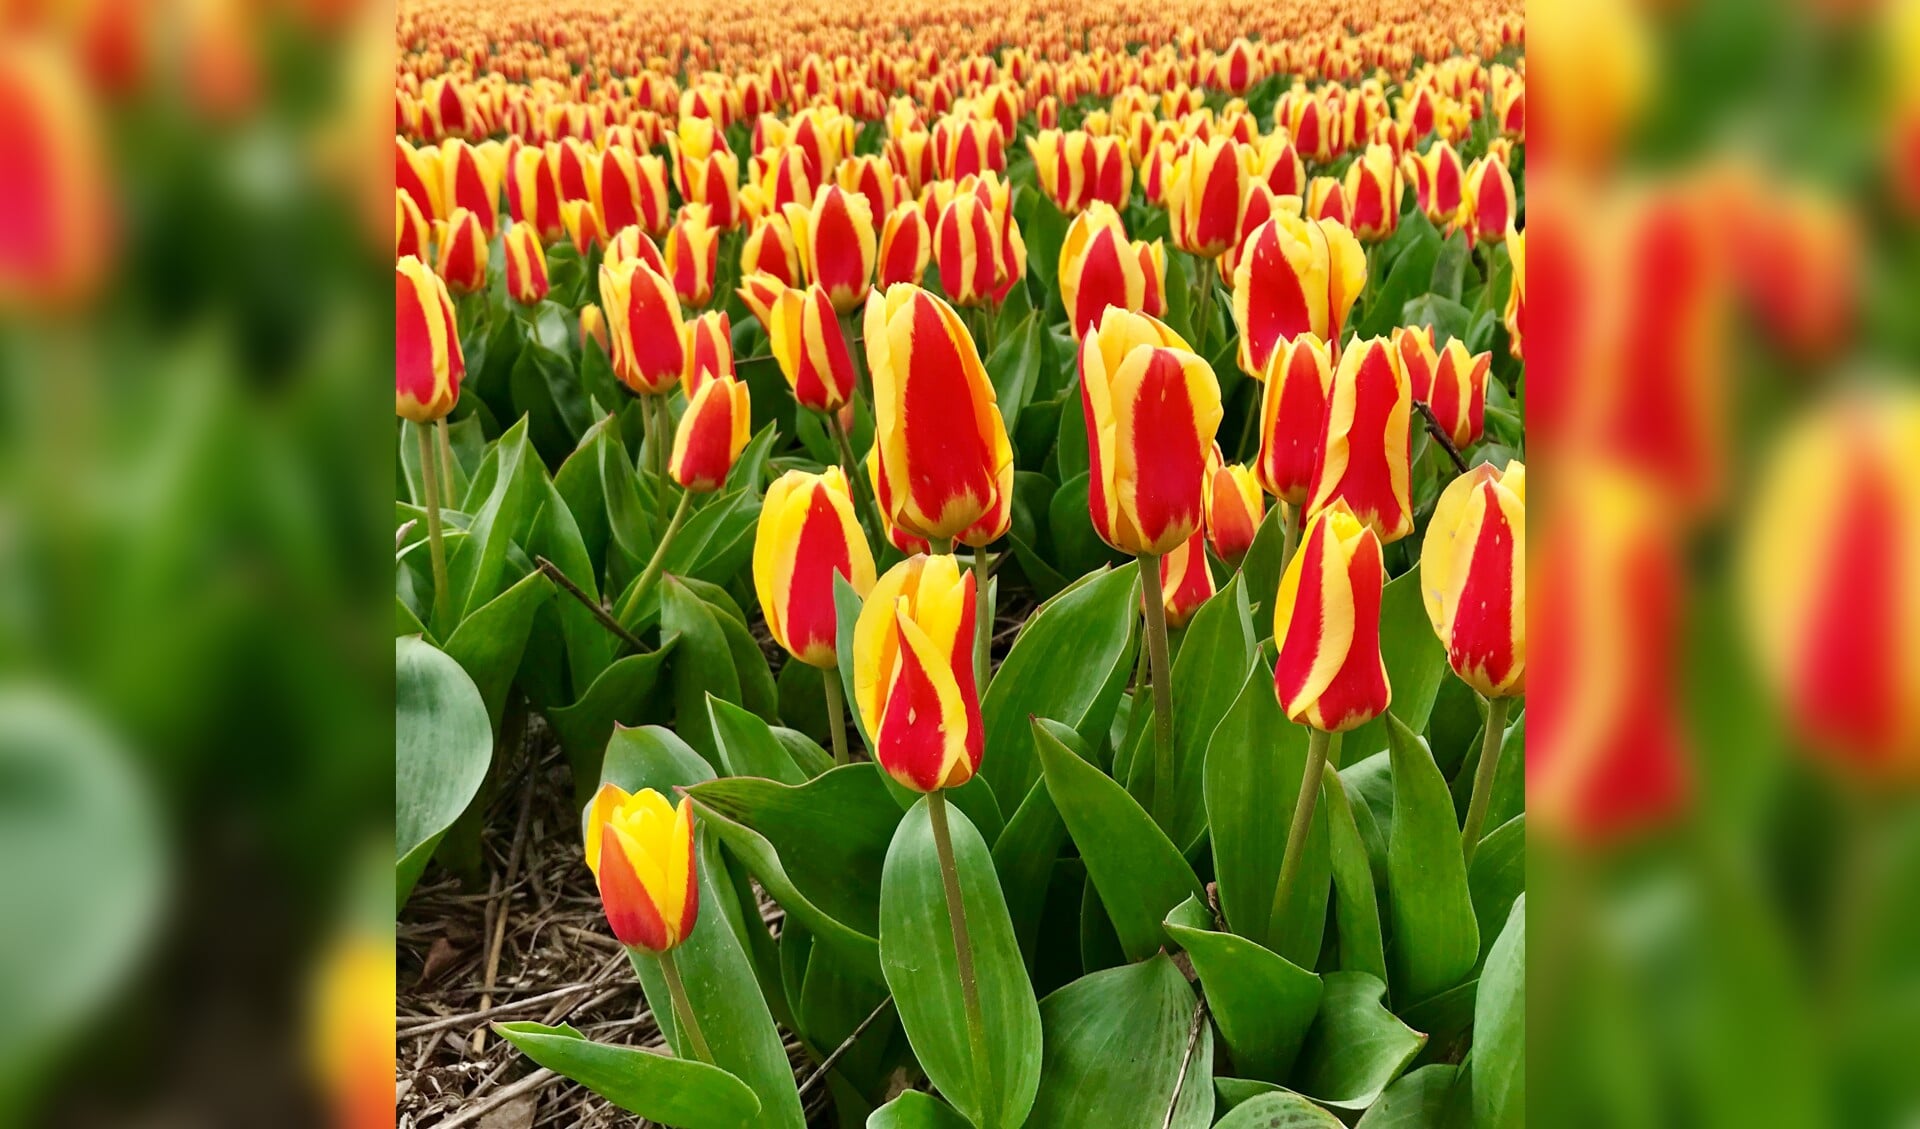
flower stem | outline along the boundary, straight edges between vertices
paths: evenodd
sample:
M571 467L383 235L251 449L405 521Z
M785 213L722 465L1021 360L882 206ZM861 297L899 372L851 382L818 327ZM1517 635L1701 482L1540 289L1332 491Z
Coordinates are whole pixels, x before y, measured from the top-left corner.
M657 582L664 567L667 552L689 513L693 491L682 491L681 498L653 553L652 557L642 574L629 591L616 614L616 619L624 626L630 626L643 598Z
M974 1077L977 1099L982 1110L986 1107L991 1079L991 1067L988 1059L985 1023L973 961L970 937L949 830L944 790L935 790L928 795L931 824L943 881L968 1027L969 1043L974 1063Z
M1462 850L1464 863L1470 864L1479 841L1502 751L1509 700L1505 697L1489 698L1481 756L1476 770L1472 792L1462 831Z
M870 495L865 477L852 449L850 439L836 410L825 413L829 430L838 449L842 467L854 500L857 515L860 522L869 527L870 535L879 536L883 534L884 528L879 519L875 502Z
M668 485L668 449L672 441L670 416L665 401L665 394L646 397L643 402L646 407L649 433L651 437L650 454L656 476L656 516L658 520L665 520L667 513L666 501ZM663 535L662 542L663 546L667 538Z
M973 570L975 581L976 606L974 651L977 692L984 694L990 671L990 651L993 620L987 601L990 563L990 554L986 546L976 547L973 558Z
M1277 933L1284 916L1303 858L1306 838L1309 832L1320 788L1321 779L1333 745L1339 735L1310 727L1307 759L1302 778L1269 917L1269 938Z
M928 538L930 553L934 555L952 555L954 546L954 538Z
M443 537L440 493L427 426L423 423L416 425L420 452L421 474L424 488L430 556L434 585L434 619L443 637L452 631L451 589Z
M837 666L822 672L827 711L830 725L834 763L837 767L849 763L844 700L839 670Z
M1155 737L1153 812L1163 820L1170 817L1174 783L1173 717L1168 635L1160 583L1160 556L1143 552L1137 558L1140 577L1150 661L1147 673L1153 689Z
M444 416L436 421L435 427L439 458L439 464L442 477L442 497L447 504L458 506L458 501L454 494L454 474L455 462L450 443L450 430Z
M1213 265L1212 260L1196 257L1196 261L1199 265L1199 292L1196 300L1193 321L1194 347L1204 354L1212 315Z
M670 948L658 954L661 968L668 987L671 1003L680 1032L693 1051L697 1059L710 1065L717 1065L686 994L673 949Z
M1296 551L1301 530L1301 506L1288 506L1281 501L1282 511L1280 518L1283 530L1282 556L1280 566L1282 574L1291 562Z

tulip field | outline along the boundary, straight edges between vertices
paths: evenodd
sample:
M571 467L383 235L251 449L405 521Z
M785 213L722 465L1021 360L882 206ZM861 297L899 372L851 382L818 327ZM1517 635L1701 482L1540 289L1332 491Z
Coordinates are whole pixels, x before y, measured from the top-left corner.
M1019 3L544 5L518 0L401 0L396 114L396 767L400 1125L1112 1129L1505 1127L1525 1124L1525 15L1511 0Z

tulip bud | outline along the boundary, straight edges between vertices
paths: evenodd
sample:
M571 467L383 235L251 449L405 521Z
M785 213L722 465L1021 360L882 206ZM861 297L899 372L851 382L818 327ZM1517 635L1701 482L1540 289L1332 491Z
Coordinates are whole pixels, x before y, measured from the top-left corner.
M396 190L396 260L410 256L424 260L429 256L430 228L427 218L423 216L411 196L403 191Z
M1471 356L1462 341L1455 337L1440 351L1432 369L1431 381L1424 389L1416 378L1410 380L1413 398L1427 404L1455 447L1463 451L1480 440L1484 431L1485 405L1491 354L1486 352Z
M1362 155L1349 166L1344 186L1349 215L1348 223L1357 238L1366 243L1380 242L1393 235L1397 229L1405 181L1391 148L1380 144L1370 144Z
M972 340L955 310L917 286L897 285L869 298L865 318L865 343L873 385L876 449L880 468L879 503L891 521L913 535L937 540L981 536L1010 506L1012 450L993 390Z
M888 213L879 246L876 284L883 288L900 283L919 284L932 257L932 234L922 214L912 201L905 201Z
M1204 522L1205 466L1223 413L1217 380L1206 361L1193 353L1187 342L1154 318L1111 307L1081 341L1079 367L1090 458L1090 507L1094 528L1107 543L1123 553L1165 555L1192 535Z
M1348 220L1348 204L1342 183L1333 177L1315 177L1309 183L1303 207L1306 215L1313 220L1326 220L1345 225Z
M790 288L773 275L763 271L747 273L736 292L765 331L771 334L772 324L772 311L782 295Z
M1409 326L1393 328L1390 338L1408 382L1413 400L1430 403L1435 371L1439 362L1435 329L1431 326Z
M1076 341L1096 324L1109 306L1139 312L1145 307L1146 281L1135 245L1128 242L1119 216L1111 206L1097 201L1074 218L1063 241L1058 272L1058 286L1069 317L1069 324Z
M600 228L598 216L589 200L567 200L562 205L563 224L569 238L579 255L584 258L590 249L604 240L605 234Z
M602 264L599 277L601 301L613 347L610 359L615 375L637 395L660 395L682 378L686 365L683 321L678 302L668 281L640 258Z
M635 259L644 262L664 278L668 274L663 256L654 241L638 226L634 225L618 230L607 242L601 261L606 264L616 264Z
M630 795L614 783L604 783L587 811L585 859L597 882L607 919L617 939L626 946L660 954L680 944L692 933L698 918L699 900L691 797L683 797L677 809L650 787Z
M1204 532L1198 530L1160 559L1160 593L1168 627L1183 628L1199 608L1217 592L1207 559Z
M1384 337L1355 342L1341 357L1331 385L1308 511L1312 515L1342 500L1353 515L1371 528L1384 544L1411 533L1413 526L1409 489L1411 392L1397 355Z
M1312 516L1301 547L1284 572L1275 602L1275 637L1278 649L1275 671L1276 697L1289 719L1330 733L1356 728L1387 710L1392 695L1380 649L1380 612L1384 574L1381 545L1373 530L1356 518L1343 502L1336 502Z
M1264 514L1264 497L1253 470L1243 464L1222 464L1217 446L1208 463L1205 494L1207 539L1216 555L1236 568L1251 547Z
M1437 141L1423 154L1409 153L1405 159L1408 173L1415 185L1417 205L1432 223L1449 228L1458 221L1463 190L1464 173L1459 155L1447 141Z
M687 364L681 383L689 403L704 383L716 377L731 377L735 374L729 315L723 309L702 314L685 323Z
M1175 245L1183 251L1205 258L1216 257L1237 241L1241 202L1246 193L1247 171L1239 156L1239 146L1229 138L1219 138L1207 143L1196 143L1174 160L1165 189L1169 210L1169 225Z
M824 288L817 283L805 290L787 289L771 305L766 320L771 350L800 405L821 412L837 411L853 397L856 378L852 358L835 312Z
M456 325L452 302L441 279L416 258L406 257L396 263L396 412L399 417L421 424L443 418L456 405L464 372L464 356Z
M799 661L828 671L837 665L837 615L834 599L834 575L842 575L863 599L875 584L875 564L856 517L847 480L840 467L830 466L819 475L792 469L768 487L757 524L753 558L753 578L771 637Z
M1271 357L1262 388L1260 448L1253 471L1264 491L1298 509L1309 498L1319 457L1322 430L1332 386L1333 370L1327 345L1311 334L1303 334L1283 344Z
M711 299L717 267L719 230L709 223L709 210L702 204L683 205L680 218L669 231L663 257L676 294L681 301L696 308L705 306Z
M1004 276L1005 266L1001 261L999 241L994 230L994 217L988 205L973 194L957 193L941 212L935 232L934 250L943 290L954 303L961 306L974 306L986 303Z
M853 655L856 704L882 767L900 785L922 793L965 784L976 773L982 756L984 734L974 670L974 626L977 600L972 572L962 570L951 555L915 556L897 564L876 582L856 622Z
M1525 466L1515 461L1503 471L1484 463L1455 478L1440 495L1426 532L1421 555L1421 589L1428 616L1447 651L1450 664L1460 678L1486 697L1517 696L1525 692L1526 634Z
M741 270L747 274L762 273L775 279L784 287L797 285L804 280L804 272L791 228L783 215L772 214L756 221L741 248L740 257Z
M1002 250L1002 270L999 281L991 293L990 303L996 310L1006 301L1013 287L1024 278L1026 268L1027 252L1019 227L1011 218L1010 214L1003 214L1003 225L1001 230Z
M793 203L784 209L802 265L810 279L824 288L837 312L848 312L863 303L869 290L876 256L876 233L871 209L865 197L832 185L820 190L809 209Z
M544 251L537 234L530 223L522 221L511 225L504 238L507 292L516 302L529 306L538 304L546 297L549 287Z
M442 203L444 178L440 162L440 151L430 146L418 149L401 137L396 137L395 168L396 190L410 198L419 214L429 219L439 216L444 207Z
M590 303L582 308L579 315L579 346L584 353L588 341L593 341L599 348L603 355L611 355L611 346L604 316L599 306Z
M1489 155L1476 161L1465 176L1460 203L1459 224L1469 232L1469 238L1489 243L1498 243L1504 239L1513 219L1515 210L1515 189L1504 158Z
M1282 343L1309 333L1335 346L1340 341L1347 316L1365 285L1367 265L1365 252L1344 224L1305 219L1280 211L1252 234L1240 258L1233 285L1233 308L1240 335L1238 361L1243 372L1259 378Z
M638 154L623 145L610 145L599 157L597 175L590 179L595 210L604 231L613 232L635 225L648 232L664 233L670 219L664 160L656 155Z
M486 287L489 252L488 240L478 216L464 208L457 208L448 221L441 225L437 240L438 244L437 271L453 293L462 295L479 291Z
M546 150L538 146L522 144L512 151L508 181L509 214L514 222L528 224L541 242L556 242L565 235L556 169Z
M1150 244L1135 241L1133 247L1137 254L1145 282L1144 300L1140 311L1151 317L1160 318L1165 316L1167 309L1165 292L1166 264L1164 246L1162 242L1156 239Z
M1526 288L1525 252L1526 238L1525 231L1510 229L1506 242L1512 266L1511 287L1503 314L1503 320L1509 334L1510 353L1517 359L1524 359L1525 292Z
M1281 129L1257 142L1254 157L1254 171L1276 197L1305 196L1307 180L1304 164L1287 134Z
M672 479L689 492L704 493L718 491L724 484L734 462L750 437L750 406L747 385L724 374L705 379L693 394L677 428L668 467Z

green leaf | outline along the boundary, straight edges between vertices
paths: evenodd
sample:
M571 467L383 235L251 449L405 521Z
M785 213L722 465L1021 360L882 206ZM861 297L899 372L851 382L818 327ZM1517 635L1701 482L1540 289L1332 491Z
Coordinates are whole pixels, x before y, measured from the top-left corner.
M807 778L765 721L738 706L708 694L707 701L710 723L718 744L720 758L729 775L767 778L788 785L801 785Z
M1429 222L1418 220L1406 226L1413 230L1412 240L1395 258L1384 279L1362 312L1354 335L1363 338L1385 335L1402 322L1403 308L1408 301L1429 290L1441 246L1440 234Z
M1285 535L1285 525L1279 505L1269 505L1239 571L1244 578L1255 622L1255 635L1261 639L1271 638L1273 631L1273 606L1285 562L1282 558Z
M1093 973L1049 995L1039 1008L1046 1038L1040 1088L1029 1123L1033 1126L1139 1127L1143 1129L1203 1129L1211 1123L1213 1110L1211 1025L1201 1022L1195 1027L1197 1001L1190 986L1170 958L1161 953L1146 961Z
M1441 684L1449 672L1445 652L1427 616L1419 586L1420 568L1416 566L1387 584L1382 592L1380 650L1392 691L1389 713L1415 732L1424 732ZM1345 733L1340 752L1343 764L1352 764L1388 747L1385 715Z
M1090 480L1086 471L1063 481L1049 503L1049 530L1055 550L1055 565L1063 575L1074 576L1090 572L1104 564L1121 562L1123 558L1102 541L1093 527L1090 514Z
M680 637L669 675L675 710L675 730L710 763L719 759L717 746L705 709L709 693L736 704L741 700L740 683L719 617L674 575L661 578L661 633Z
M1073 839L1130 961L1145 959L1167 943L1162 923L1168 913L1189 896L1205 898L1204 890L1181 853L1123 787L1077 755L1036 722L1033 734L1053 802Z
M1334 972L1323 975L1324 992L1320 1009L1295 1072L1296 1089L1320 1102L1341 1109L1359 1110L1370 1106L1385 1087L1398 1077L1426 1043L1426 1036L1407 1027L1381 1005L1387 985L1367 974L1352 972Z
M1039 776L1030 725L1031 717L1053 718L1075 730L1089 747L1097 747L1111 719L1121 688L1130 672L1136 626L1139 620L1137 576L1129 568L1104 572L1064 592L1041 607L1028 619L990 684L981 706L986 739L981 771L1005 807L1024 799Z
M1339 945L1339 967L1344 970L1368 973L1385 982L1387 973L1377 894L1368 856L1340 775L1335 772L1324 773L1321 802L1327 813L1334 896L1334 915Z
M1479 961L1484 963L1512 906L1524 891L1526 882L1526 818L1524 812L1482 838L1470 865L1468 882L1481 942Z
M494 1023L494 1030L534 1062L578 1082L624 1110L654 1121L686 1129L748 1129L756 1124L762 1106L752 1090L741 1080L718 1067L634 1047L593 1042L567 1024L551 1027L532 1022Z
M1031 962L1037 932L1057 856L1068 835L1043 779L1036 781L992 847L995 864L1022 952ZM1043 718L1034 720L1032 740L1038 741L1042 729L1084 760L1087 752L1077 733L1059 722Z
M928 1078L978 1129L1009 1129L1025 1124L1041 1074L1041 1019L985 843L964 815L949 807L948 821L987 1035L987 1064L978 1074L971 1053L949 915L928 806L924 799L902 818L887 854L880 892L880 951L882 967L913 1050Z
M1260 1094L1238 1105L1217 1124L1217 1129L1342 1129L1342 1123L1323 1108L1296 1094L1282 1091Z
M532 443L546 463L558 465L574 447L577 441L593 421L583 388L569 361L548 347L527 340L508 377L513 411L524 418Z
M1526 918L1524 894L1515 903L1487 959L1474 1012L1475 1047L1471 1062L1472 1100L1475 1129L1505 1129L1526 1124L1525 1060L1526 1056Z
M462 618L494 598L501 589L501 578L513 541L522 535L542 497L537 491L544 476L527 443L526 420L520 421L496 442L474 481L464 507L472 516L468 528L468 541L448 562L456 618ZM450 636L452 625L431 623L438 637ZM476 507L473 495L486 488Z
M462 621L444 647L473 680L487 708L491 728L498 728L505 700L531 630L536 610L555 594L552 582L540 572L531 572L518 583Z
M1303 968L1316 967L1323 937L1331 867L1325 810L1316 805L1297 879L1278 922L1272 920L1273 899L1290 824L1307 758L1307 731L1287 720L1276 700L1271 667L1261 657L1245 675L1238 696L1214 732L1205 763L1205 794L1220 903L1231 931L1250 938Z
M1164 928L1185 949L1205 989L1210 1009L1238 1074L1277 1081L1285 1077L1291 1069L1319 1007L1323 989L1319 977L1251 941L1233 934L1193 928L1169 920Z
M741 689L740 704L769 724L779 722L778 691L765 654L751 633L743 614L723 590L707 582L688 577L684 583L717 613L715 618L723 633Z
M1457 1066L1436 1062L1403 1075L1387 1088L1356 1125L1355 1129L1442 1129L1452 1123L1447 1116L1462 1089L1461 1083L1465 1076Z
M1005 333L997 348L984 361L1005 426L1010 433L1017 425L1018 417L1040 381L1046 330L1038 313L1028 315L1011 333Z
M558 490L549 482L545 487L545 500L528 541L530 550L547 558L592 599L597 599L599 591L594 572L594 557L589 554L575 520ZM564 639L568 679L575 696L592 686L613 660L614 639L588 608L570 597L551 605ZM557 705L558 694L540 705Z
M1076 383L1068 389L1060 407L1053 454L1060 482L1065 483L1089 472L1091 459L1085 419L1085 410L1081 392Z
M617 729L607 744L598 783L614 783L631 794L648 787L669 797L677 787L685 787L714 778L714 769L672 731L659 725ZM582 820L583 839L587 806L583 803Z
M395 824L398 901L403 904L440 839L477 792L491 764L493 737L484 702L468 674L452 658L417 637L396 638L395 693Z
M931 1095L919 1091L909 1090L903 1092L873 1113L866 1122L867 1129L967 1129L969 1122L951 1107Z
M668 637L656 651L627 656L609 666L573 705L547 710L547 717L573 768L577 800L583 805L590 797L593 784L604 773L600 763L617 726L639 723L667 660L678 646L678 637Z
M689 576L724 585L731 580L749 560L761 505L757 495L744 489L736 489L703 504L688 518L666 554L664 570L673 576Z
M1395 998L1410 1003L1422 1001L1460 983L1470 972L1478 956L1479 938L1460 845L1460 832L1446 783L1422 740L1389 714L1388 719L1395 813L1388 847L1388 898L1394 942L1390 956Z

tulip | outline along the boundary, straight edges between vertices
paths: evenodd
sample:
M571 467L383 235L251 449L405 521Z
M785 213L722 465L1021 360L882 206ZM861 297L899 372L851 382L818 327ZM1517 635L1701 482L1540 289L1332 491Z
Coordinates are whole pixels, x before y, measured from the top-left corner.
M1259 483L1252 469L1242 464L1222 464L1217 447L1208 464L1205 492L1205 528L1208 542L1219 557L1236 568L1251 547L1264 514L1264 500Z
M440 152L432 147L417 149L402 138L396 137L395 172L396 190L409 197L419 214L429 219L439 216L443 209L442 200L444 179L440 165Z
M1383 337L1357 342L1342 355L1332 382L1320 440L1320 449L1307 510L1310 516L1340 501L1385 544L1411 533L1413 524L1409 491L1411 390L1397 354Z
M1513 219L1515 208L1515 189L1504 158L1488 155L1477 160L1467 172L1461 193L1459 223L1469 234L1469 238L1489 243L1498 243L1504 239Z
M668 202L665 161L657 155L639 154L624 146L610 145L600 156L596 175L590 179L593 203L603 231L616 232L633 225L656 235L664 233L671 218Z
M989 302L1008 268L1003 261L993 213L988 205L973 193L961 192L956 194L941 212L935 232L934 256L939 268L942 287L953 302L961 306L975 306Z
M584 353L588 341L593 341L598 347L603 355L611 355L611 344L603 313L597 304L588 304L581 309L579 316L579 346Z
M1214 261L1214 266L1223 286L1231 291L1240 261L1257 230L1278 211L1299 217L1303 204L1298 198L1276 198L1264 184L1256 180L1250 182L1246 196L1242 203L1239 227L1240 238Z
M431 231L427 218L420 212L412 197L403 191L396 190L396 260L411 257L424 260L428 257Z
M1442 349L1432 367L1430 382L1423 387L1419 377L1409 369L1412 398L1426 404L1457 450L1463 451L1480 440L1484 430L1485 406L1491 354L1486 352L1471 356L1462 341L1455 337Z
M669 475L684 489L693 493L710 493L722 488L734 463L750 436L750 406L747 385L723 373L702 381L691 397L676 433L669 464Z
M1253 154L1254 172L1276 197L1305 196L1307 180L1304 164L1285 131L1276 131L1257 142Z
M818 183L808 164L810 158L799 147L787 146L755 158L752 167L757 170L750 185L742 193L743 205L762 214L783 214L788 205L797 204L802 207L809 207L813 201Z
M716 377L732 377L734 373L730 318L724 310L705 313L685 323L687 364L680 383L689 403L705 382Z
M1010 504L1012 451L991 384L963 322L949 305L920 288L902 284L870 296L865 315L865 343L873 385L876 449L880 467L879 503L891 522L912 534L940 543L959 537L971 545L1003 523Z
M878 252L876 284L883 288L900 283L920 284L932 256L932 233L920 211L912 201L904 201L887 214Z
M1156 239L1150 244L1135 242L1133 246L1137 253L1145 282L1145 292L1141 312L1156 318L1164 317L1167 310L1165 291L1166 269L1164 243Z
M798 285L804 280L804 273L792 231L784 215L772 214L755 221L741 248L740 259L741 270L749 275L759 273L771 276L784 287Z
M1074 215L1096 200L1117 208L1125 206L1131 189L1131 172L1122 138L1094 135L1084 130L1072 131L1045 130L1027 141L1041 189L1062 213Z
M668 280L642 259L634 258L615 263L603 263L599 276L600 298L613 348L611 360L615 375L637 395L652 396L666 392L684 374L686 363L683 322L678 301Z
M738 159L727 147L724 135L709 119L682 118L678 130L667 138L673 160L676 182L684 202L703 204L709 209L708 220L718 230L731 229L740 219Z
M1397 230L1405 181L1391 148L1380 144L1370 144L1362 155L1349 166L1344 186L1348 212L1348 223L1357 238L1365 243L1376 243L1391 237Z
M560 208L561 201L556 171L547 151L538 146L520 145L512 151L508 180L509 214L514 222L529 224L542 243L556 242L566 234Z
M809 209L790 203L785 211L802 264L810 280L824 287L836 311L842 314L858 307L868 295L875 262L877 241L873 216L867 198L833 185L821 189Z
M899 204L908 198L904 177L897 176L884 157L872 153L845 157L834 173L834 180L844 190L858 194L867 200L871 215L877 219L888 215Z
M616 231L608 240L602 255L602 262L606 264L617 264L636 259L645 263L664 278L668 274L664 258L655 242L636 224Z
M488 240L479 217L464 208L457 208L449 219L442 224L437 237L438 251L436 269L454 295L464 295L482 290L486 288L489 256Z
M963 571L951 555L921 555L899 562L875 583L856 622L852 653L856 704L882 768L900 785L924 793L965 784L977 772L983 752L983 731L973 657L977 597L973 574Z
M1348 222L1348 203L1341 181L1331 177L1316 177L1309 181L1307 194L1304 201L1304 212L1310 219L1330 221L1344 225Z
M787 289L772 303L765 321L770 340L770 349L801 407L825 413L836 413L853 398L856 376L848 345L825 289L817 283L805 290Z
M444 436L444 419L457 403L465 363L452 303L443 282L416 258L406 257L396 263L396 414L417 424L425 507L428 519L429 549L435 588L435 625L443 631L452 630L452 607L440 513L440 475L436 473L426 424L431 421Z
M1215 594L1216 589L1207 559L1205 534L1197 529L1194 534L1160 559L1158 588L1166 622L1172 628L1183 628L1204 603Z
M1174 161L1165 189L1173 241L1181 250L1205 259L1217 256L1237 241L1240 204L1246 193L1247 171L1240 158L1238 145L1225 137L1206 143L1195 143Z
M772 274L764 271L754 271L746 274L736 292L761 325L770 335L772 310L782 296L790 287Z
M839 467L829 467L817 475L798 470L789 471L767 488L756 530L753 563L754 585L772 638L799 662L830 672L823 678L836 764L848 763L843 703L837 665L837 614L834 596L834 576L842 576L863 600L875 584L875 564L857 518L847 478Z
M563 225L571 242L580 256L584 259L591 248L603 242L606 234L599 225L598 215L588 200L567 200L562 205Z
M928 183L939 178L931 134L923 130L913 130L891 136L886 145L888 163L894 172L906 180L909 191L916 194Z
M1343 224L1299 218L1282 211L1254 232L1240 258L1233 285L1233 310L1240 332L1238 360L1243 372L1259 378L1283 343L1308 333L1337 347L1347 316L1366 282L1366 253Z
M513 224L505 234L503 247L506 258L506 278L507 292L515 301L527 306L537 305L547 296L549 286L545 255L537 234L530 223L522 221Z
M719 230L709 223L710 212L704 205L690 204L682 207L680 218L669 231L663 257L676 294L681 301L696 308L704 306L711 300L717 267Z
M1465 177L1459 155L1447 141L1437 141L1423 154L1409 153L1404 160L1410 178L1415 185L1417 205L1430 221L1449 229L1458 221Z
M1057 277L1062 299L1068 312L1070 328L1076 341L1096 324L1109 306L1138 312L1143 310L1147 298L1146 282L1136 244L1129 243L1118 213L1104 202L1095 202L1073 219L1063 241Z

